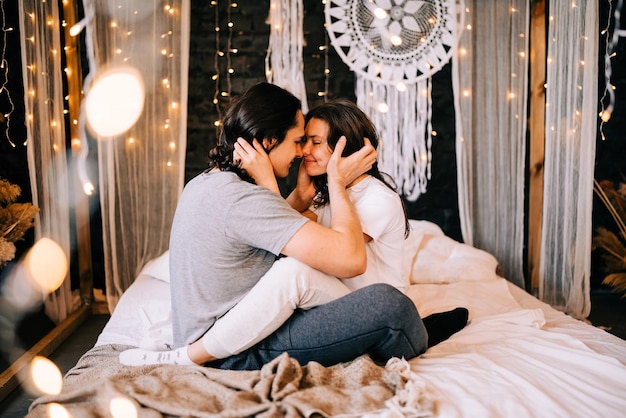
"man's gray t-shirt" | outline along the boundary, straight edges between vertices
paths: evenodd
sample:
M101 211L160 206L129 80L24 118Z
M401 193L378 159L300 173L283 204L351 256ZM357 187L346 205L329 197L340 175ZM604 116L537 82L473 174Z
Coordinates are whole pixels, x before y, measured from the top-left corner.
M170 240L170 277L174 346L178 347L192 343L203 335L215 321L233 307L257 282L273 264L277 256L291 238L308 220L295 210L279 195L267 189L241 180L236 174L229 172L201 173L186 185L178 203L172 226Z

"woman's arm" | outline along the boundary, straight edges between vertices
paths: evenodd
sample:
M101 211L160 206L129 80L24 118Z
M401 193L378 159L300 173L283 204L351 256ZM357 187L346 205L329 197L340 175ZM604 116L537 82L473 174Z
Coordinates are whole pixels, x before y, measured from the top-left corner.
M238 138L234 147L233 158L236 161L240 161L241 166L255 181L257 185L261 186L280 194L280 192L270 159L260 143L255 139L253 139L252 145L242 138Z
M345 145L345 139L341 139L337 144L327 168L331 215L331 224L330 229L314 222L308 222L291 238L281 252L286 255L293 257L312 267L339 278L350 278L361 274L365 271L367 264L364 237L359 218L347 194L346 185L356 177L355 172L360 171L359 175L368 170L376 160L376 152L369 142L359 151L346 158L340 157Z
M307 173L303 163L301 161L299 168L296 186L287 198L287 202L296 210L304 214L304 212L308 210L316 193L315 187L312 182L310 177Z

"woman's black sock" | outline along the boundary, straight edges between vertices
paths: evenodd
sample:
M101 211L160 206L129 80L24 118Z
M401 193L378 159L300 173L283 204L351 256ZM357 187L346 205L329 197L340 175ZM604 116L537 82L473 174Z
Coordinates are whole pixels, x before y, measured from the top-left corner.
M468 320L468 310L462 307L458 307L453 310L430 315L422 319L428 334L428 346L429 348L447 339L452 335L465 327Z

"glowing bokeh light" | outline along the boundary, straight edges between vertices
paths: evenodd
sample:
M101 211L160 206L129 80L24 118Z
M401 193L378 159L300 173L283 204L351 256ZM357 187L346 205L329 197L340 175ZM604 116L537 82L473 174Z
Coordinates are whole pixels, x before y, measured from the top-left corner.
M110 402L109 408L112 418L137 418L138 414L137 410L133 402L126 398L120 397L115 397Z
M68 263L66 255L62 248L56 242L49 238L44 237L37 241L27 254L25 260L25 266L30 278L34 281L34 283L42 292L51 293L59 287L65 278L68 270Z
M60 393L62 388L62 374L56 365L51 361L45 357L37 356L32 361L30 367L30 375L33 383L38 390L45 394L55 395Z
M71 416L69 412L65 407L60 404L56 403L49 403L47 406L47 414L49 418L70 418Z
M137 121L143 109L145 98L145 87L140 73L132 67L117 67L104 73L95 80L88 93L85 102L86 117L90 128L101 137L110 138L120 135L132 127Z

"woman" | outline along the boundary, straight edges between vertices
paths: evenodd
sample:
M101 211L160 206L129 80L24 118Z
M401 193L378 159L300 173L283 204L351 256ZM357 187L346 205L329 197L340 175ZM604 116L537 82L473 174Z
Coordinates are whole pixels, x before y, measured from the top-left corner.
M267 83L260 83L239 97L225 114L219 145L210 152L209 170L187 183L178 205L170 238L170 274L175 351L153 352L141 349L129 350L120 355L121 363L132 365L160 363L201 364L231 369L257 369L285 351L302 363L314 360L326 365L347 361L366 353L382 363L393 357L413 358L425 351L428 338L423 324L412 301L394 287L384 284L372 285L350 292L336 277L347 279L364 273L367 266L365 244L359 219L347 195L346 187L372 166L377 155L369 143L347 157L340 157L347 140L339 140L326 168L329 202L333 217L329 228L300 215L312 201L314 188L302 169L299 184L286 201L279 196L276 177L286 176L294 158L301 157L304 120L298 100L286 91ZM252 306L260 314L272 309L276 314L261 324L253 308L238 316L242 306ZM237 319L235 328L227 327L221 338L209 333L232 317ZM281 294L267 284L270 271L284 285ZM269 288L273 298L254 297L258 290L267 292ZM245 337L244 345L233 348L231 338L238 344L237 336ZM280 254L288 257L274 262Z
M390 180L386 180L375 162L367 172L359 176L347 186L348 195L359 216L366 244L367 258L367 270L362 275L343 281L352 291L373 283L388 283L404 292L408 285L402 273L402 261L404 241L410 231L404 204L392 185ZM313 219L328 227L331 223L331 208L329 204L328 184L326 171L329 160L340 138L346 137L346 144L343 155L351 155L363 146L366 137L374 148L378 148L379 140L376 128L362 110L355 104L347 100L337 100L327 102L312 109L306 116L306 142L303 148L303 163L307 173L315 187L316 192L312 207Z

